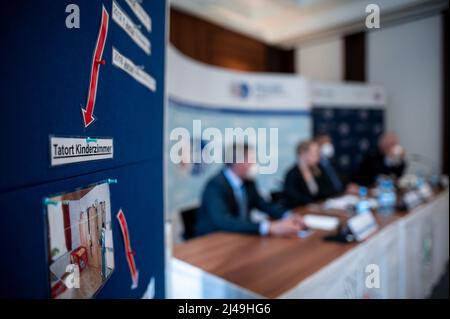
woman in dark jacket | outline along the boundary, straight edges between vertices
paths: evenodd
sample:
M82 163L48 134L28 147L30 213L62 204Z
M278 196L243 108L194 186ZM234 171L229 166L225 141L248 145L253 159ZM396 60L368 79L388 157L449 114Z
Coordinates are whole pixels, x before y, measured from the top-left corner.
M299 144L296 151L298 159L297 163L287 172L284 184L284 191L285 203L288 208L293 208L335 195L336 193L332 183L326 174L325 175L320 165L320 148L317 142L311 141L306 141Z

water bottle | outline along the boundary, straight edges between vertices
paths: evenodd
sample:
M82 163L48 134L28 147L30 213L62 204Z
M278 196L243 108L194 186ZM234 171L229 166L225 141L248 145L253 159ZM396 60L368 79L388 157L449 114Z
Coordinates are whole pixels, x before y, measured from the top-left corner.
M379 207L378 211L381 215L388 216L394 213L396 206L396 194L394 184L392 180L388 179L385 179L380 182L379 187L378 203Z
M416 187L418 192L420 196L423 201L428 201L432 196L432 190L426 179L422 177L418 177Z
M359 199L356 205L356 214L360 215L365 213L370 212L370 204L367 196L368 192L368 189L365 187L360 187L359 190Z

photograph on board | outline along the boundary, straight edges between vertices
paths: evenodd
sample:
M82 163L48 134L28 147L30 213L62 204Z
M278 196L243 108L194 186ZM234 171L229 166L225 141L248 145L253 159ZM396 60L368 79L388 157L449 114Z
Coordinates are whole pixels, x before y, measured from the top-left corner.
M111 211L109 187L107 183L101 184L61 195L50 197L46 200L47 222L49 273L51 297L59 299L74 299L91 298L101 287L111 274L114 268L114 255L111 224Z

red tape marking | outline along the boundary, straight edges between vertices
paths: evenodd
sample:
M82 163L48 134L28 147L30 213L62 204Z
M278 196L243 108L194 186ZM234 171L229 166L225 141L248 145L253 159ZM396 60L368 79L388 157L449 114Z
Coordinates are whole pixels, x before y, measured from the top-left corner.
M81 108L84 122L84 126L87 127L94 122L95 118L93 115L95 104L97 88L100 66L105 64L105 62L102 58L108 31L109 15L107 11L103 5L102 7L102 15L101 24L96 44L92 62L89 89L88 98L86 106L86 109Z
M121 229L124 241L124 243L125 253L130 270L132 279L132 289L137 288L138 282L138 271L137 271L134 258L135 252L132 250L130 241L128 228L125 216L122 210L120 209L116 216L119 222Z

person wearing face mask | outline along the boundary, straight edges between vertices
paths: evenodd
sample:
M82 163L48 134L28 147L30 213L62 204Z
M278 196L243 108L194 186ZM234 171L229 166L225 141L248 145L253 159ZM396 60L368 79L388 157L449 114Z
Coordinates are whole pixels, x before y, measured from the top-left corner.
M385 133L380 137L377 149L369 152L362 161L359 169L352 180L358 183L367 186L371 186L376 182L376 178L380 175L384 175L398 178L402 176L406 168L405 153L403 147L399 144L397 135L394 133Z
M287 208L293 208L311 203L315 201L335 195L336 191L333 186L331 181L320 165L320 145L315 141L306 141L299 144L296 150L297 162L286 174L284 185L284 195Z
M276 236L297 236L299 230L303 229L303 221L301 217L288 211L284 207L268 202L260 196L253 178L257 175L257 167L254 160L255 154L253 148L245 144L233 144L226 154L233 154L232 159L226 159L225 167L215 176L208 181L203 192L201 206L198 212L196 227L196 234L199 236L218 231L223 231ZM267 220L257 223L250 220L250 211L255 208L267 214L274 220Z
M326 174L335 192L336 193L340 193L344 191L344 187L343 183L335 169L332 162L335 154L335 150L332 141L331 137L327 134L319 134L314 140L319 144L320 150L320 165L323 169L324 174Z

